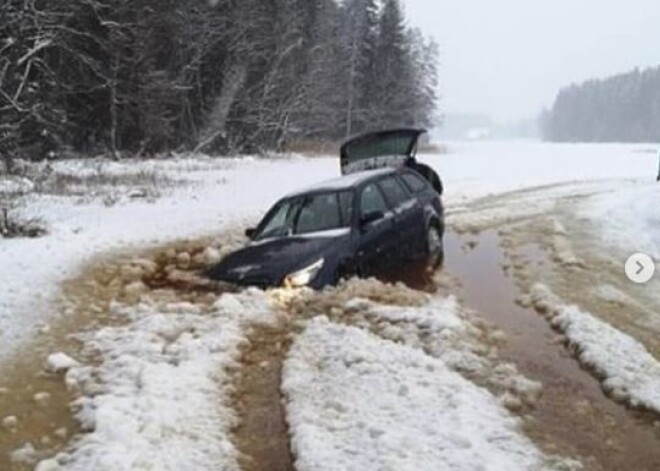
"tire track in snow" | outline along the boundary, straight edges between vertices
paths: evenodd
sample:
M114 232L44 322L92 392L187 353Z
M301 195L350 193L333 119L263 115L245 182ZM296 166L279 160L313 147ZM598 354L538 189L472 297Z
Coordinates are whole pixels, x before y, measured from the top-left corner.
M255 327L248 335L249 342L242 355L240 369L235 376L235 409L238 415L238 424L234 432L234 441L241 455L240 462L243 471L293 471L294 469L284 408L280 391L283 362L291 344L290 324L284 323L276 327Z

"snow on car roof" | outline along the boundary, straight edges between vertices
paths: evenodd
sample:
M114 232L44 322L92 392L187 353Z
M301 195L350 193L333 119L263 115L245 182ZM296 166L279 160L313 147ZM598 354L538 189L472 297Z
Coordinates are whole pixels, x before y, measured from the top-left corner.
M288 198L313 192L334 191L339 191L349 189L360 184L365 181L375 177L393 173L396 170L392 168L384 168L380 169L359 172L327 181L319 183L313 186L291 193L286 196Z

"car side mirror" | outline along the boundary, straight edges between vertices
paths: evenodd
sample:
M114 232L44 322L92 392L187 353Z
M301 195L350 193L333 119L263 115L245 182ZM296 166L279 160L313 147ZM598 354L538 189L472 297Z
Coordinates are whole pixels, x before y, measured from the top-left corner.
M252 240L256 232L256 229L252 228L249 228L245 230L245 236Z
M384 218L385 216L384 211L373 211L363 215L360 222L362 229L369 225Z

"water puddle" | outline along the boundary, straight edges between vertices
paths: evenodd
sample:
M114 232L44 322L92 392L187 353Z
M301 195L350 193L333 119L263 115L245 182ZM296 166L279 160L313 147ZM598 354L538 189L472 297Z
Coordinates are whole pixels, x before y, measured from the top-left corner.
M217 256L217 249L207 240L193 242L185 241L154 249L149 249L136 253L123 253L100 257L93 262L77 277L64 283L62 289L64 302L52 308L62 313L53 317L41 336L23 347L23 351L10 361L0 367L0 470L14 471L33 470L35 460L51 456L63 450L81 430L70 409L71 396L66 387L62 375L51 374L44 371L44 363L49 354L61 351L87 363L94 363L95 359L89 357L81 358L81 346L73 334L86 330L92 330L125 322L112 315L111 304L117 300L128 303L135 302L142 295L152 293L171 293L172 298L193 303L211 303L219 296L236 288L205 280L201 274ZM11 453L29 443L36 451L23 463L11 461ZM8 417L6 424L1 423Z
M234 441L241 454L241 467L243 471L293 471L293 459L290 449L288 430L280 389L282 365L290 344L287 327L275 328L258 327L251 333L249 345L242 356L242 365L236 384L236 409L241 420L234 434Z
M558 336L544 319L531 309L521 307L514 301L522 294L511 277L506 274L506 263L497 232L489 231L477 235L461 236L447 234L445 241L445 269L459 280L466 306L475 310L485 319L507 334L507 342L500 350L500 357L516 364L521 373L531 379L542 382L544 386L543 395L536 407L530 414L533 420L526 422L529 435L547 451L581 456L588 469L614 471L626 470L645 471L657 471L660 467L660 440L648 414L630 410L610 400L603 392L598 381L580 367L578 363L562 345ZM522 258L526 263L547 264L545 253L526 246Z

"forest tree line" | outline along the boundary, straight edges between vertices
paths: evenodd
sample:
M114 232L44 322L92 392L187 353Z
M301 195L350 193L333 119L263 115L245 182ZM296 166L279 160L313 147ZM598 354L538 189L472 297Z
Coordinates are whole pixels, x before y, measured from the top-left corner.
M0 155L6 159L55 157L65 152L147 155L175 150L193 150L218 153L285 149L296 140L338 140L358 132L395 126L426 126L432 123L436 102L437 46L418 31L408 27L399 0L73 0L4 0L0 8Z
M655 142L660 141L660 67L641 71L637 69L631 72L602 80L592 80L579 85L573 85L560 91L552 108L542 118L542 129L546 140L561 142Z

